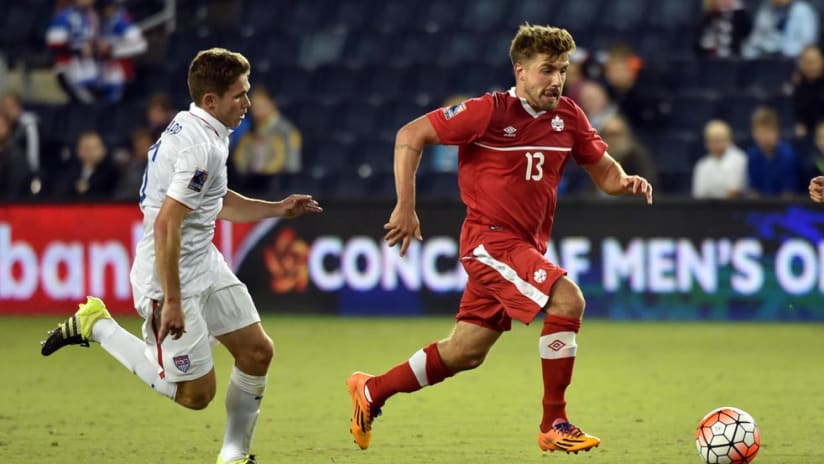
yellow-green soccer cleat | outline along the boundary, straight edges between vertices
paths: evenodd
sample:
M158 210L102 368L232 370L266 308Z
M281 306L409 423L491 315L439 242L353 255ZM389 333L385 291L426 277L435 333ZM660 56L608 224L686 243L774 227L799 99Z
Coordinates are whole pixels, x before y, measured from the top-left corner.
M257 464L256 460L254 455L248 455L238 460L228 461L224 461L218 454L217 463L215 464Z
M588 451L600 445L600 438L589 435L576 426L564 421L557 421L546 433L539 433L538 438L538 442L540 449L544 452L564 451L568 454L573 453L577 454L580 451Z
M51 354L64 346L71 345L80 345L88 348L91 334L91 329L95 322L101 319L112 319L102 300L96 297L88 296L86 303L78 304L78 309L75 314L68 318L55 329L49 332L48 338L42 342L41 354L47 356Z

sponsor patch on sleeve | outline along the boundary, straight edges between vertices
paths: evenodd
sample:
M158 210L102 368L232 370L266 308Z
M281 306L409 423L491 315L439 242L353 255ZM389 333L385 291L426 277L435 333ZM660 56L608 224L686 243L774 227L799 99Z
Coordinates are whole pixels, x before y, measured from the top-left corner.
M466 110L466 106L464 102L462 102L446 108L443 111L445 119L448 120L454 117L462 112Z
M207 171L201 169L197 169L189 183L188 188L196 192L200 192L204 186L208 178L208 174Z

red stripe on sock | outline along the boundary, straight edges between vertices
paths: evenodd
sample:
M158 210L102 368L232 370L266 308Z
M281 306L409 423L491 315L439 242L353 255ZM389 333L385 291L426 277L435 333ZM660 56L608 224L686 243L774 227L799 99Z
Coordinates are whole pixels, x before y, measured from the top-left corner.
M381 408L387 399L397 393L410 393L423 388L418 381L408 361L404 361L383 374L369 379L366 384L372 399L372 408ZM437 349L437 343L433 343L422 349L426 355L426 373L428 385L434 385L453 375L444 365Z
M571 381L575 357L554 359L541 359L544 393L542 402L543 406L543 415L540 427L542 432L547 432L556 418L567 420L566 410L565 391ZM559 332L578 332L581 324L580 319L576 319L547 315L542 329L541 336Z

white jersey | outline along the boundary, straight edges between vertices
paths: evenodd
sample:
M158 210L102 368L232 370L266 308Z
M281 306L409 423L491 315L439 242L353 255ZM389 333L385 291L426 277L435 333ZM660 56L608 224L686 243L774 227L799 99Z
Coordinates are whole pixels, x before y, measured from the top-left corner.
M228 128L201 108L191 103L189 111L179 112L155 144L150 148L148 163L140 193L140 207L143 213L143 235L137 246L135 260L131 269L130 278L136 302L139 296L162 300L162 288L156 268L153 230L155 219L164 200L168 195L192 210L182 222L179 269L182 298L198 294L212 285L217 268L226 265L223 257L212 242L216 219L222 207L227 188Z

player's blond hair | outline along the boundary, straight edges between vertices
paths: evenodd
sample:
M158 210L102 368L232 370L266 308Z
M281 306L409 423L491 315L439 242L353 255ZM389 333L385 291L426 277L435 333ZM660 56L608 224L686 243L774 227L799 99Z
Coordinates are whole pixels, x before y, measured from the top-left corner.
M237 80L241 76L250 73L250 63L242 54L222 48L213 48L199 51L191 63L188 74L188 84L190 96L195 103L199 105L205 94L212 93L222 96Z
M566 29L550 26L532 25L528 23L523 23L511 43L510 52L510 57L513 64L526 62L539 54L545 54L551 57L558 57L562 55L572 53L576 47L573 37Z

